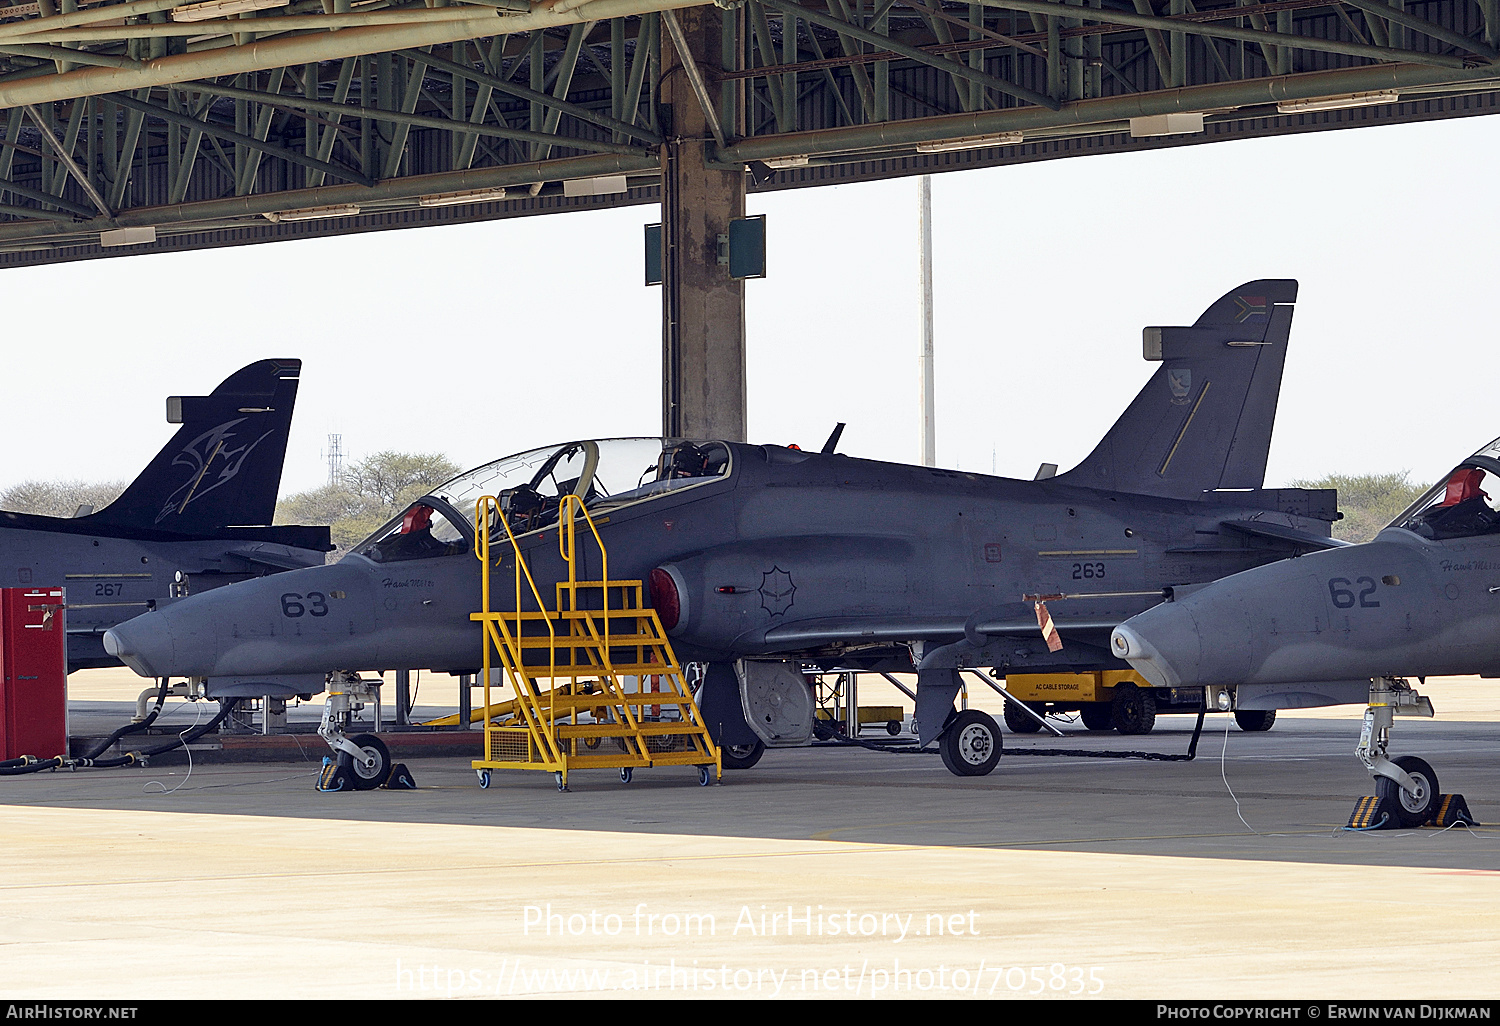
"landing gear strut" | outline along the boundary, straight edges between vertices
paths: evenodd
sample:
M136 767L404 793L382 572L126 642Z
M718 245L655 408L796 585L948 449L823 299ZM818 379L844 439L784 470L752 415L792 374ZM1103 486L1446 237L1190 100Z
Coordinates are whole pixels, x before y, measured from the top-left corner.
M1407 756L1392 760L1388 758L1389 737L1395 714L1433 717L1434 711L1430 701L1416 692L1405 679L1382 677L1373 680L1356 755L1375 777L1377 798L1390 799L1387 804L1390 812L1402 827L1418 826L1432 820L1438 808L1439 794L1437 777L1430 766L1419 758Z
M392 775L393 768L389 752L384 743L373 734L361 734L350 737L344 734L354 713L362 709L367 700L373 700L379 709L378 681L363 681L354 674L343 680L331 680L328 685L329 691L318 732L333 750L333 759L328 761L319 786L319 790L370 790L384 785Z

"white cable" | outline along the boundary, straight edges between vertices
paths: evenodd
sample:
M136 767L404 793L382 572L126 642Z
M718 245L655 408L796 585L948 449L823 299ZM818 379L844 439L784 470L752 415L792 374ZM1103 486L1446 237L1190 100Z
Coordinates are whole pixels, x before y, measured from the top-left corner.
M1260 835L1243 817L1240 803L1227 779L1227 744L1232 716L1226 715L1223 747L1221 751L1221 777L1227 789L1235 803L1237 816L1250 832Z
M202 704L195 703L196 710L194 723L178 734L179 739L184 739L183 749L187 752L188 760L188 772L177 786L169 790L160 781L152 780L143 785L143 793L154 793L171 794L183 786L191 775L193 769L193 765L190 746L185 742L185 736L193 730L201 719ZM161 790L157 792L149 792L150 784L156 784Z

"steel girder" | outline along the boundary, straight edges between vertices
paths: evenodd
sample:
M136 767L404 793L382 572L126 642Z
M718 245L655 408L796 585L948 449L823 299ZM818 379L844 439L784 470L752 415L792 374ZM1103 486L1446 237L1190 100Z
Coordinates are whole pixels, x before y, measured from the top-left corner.
M172 248L190 248L656 200L661 141L672 133L671 111L657 105L661 39L675 28L666 12L705 0L429 0L432 6L385 0L241 0L186 4L178 0L40 0L0 10L0 266ZM746 0L720 12L719 46L684 68L715 137L703 141L709 161L753 173L756 188L770 189L1262 133L1492 112L1500 93L1500 5L1494 0L975 0ZM1135 139L1130 119L1170 113L1203 114L1203 134ZM154 228L157 241L101 249L101 233L120 228Z

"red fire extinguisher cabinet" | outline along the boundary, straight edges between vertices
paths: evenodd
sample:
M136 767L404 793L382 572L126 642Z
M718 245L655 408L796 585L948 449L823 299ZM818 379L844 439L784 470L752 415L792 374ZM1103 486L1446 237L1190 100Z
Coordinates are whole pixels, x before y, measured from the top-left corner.
M64 592L59 588L0 588L0 669L4 669L0 687L0 751L7 760L30 754L44 759L67 754L66 647Z

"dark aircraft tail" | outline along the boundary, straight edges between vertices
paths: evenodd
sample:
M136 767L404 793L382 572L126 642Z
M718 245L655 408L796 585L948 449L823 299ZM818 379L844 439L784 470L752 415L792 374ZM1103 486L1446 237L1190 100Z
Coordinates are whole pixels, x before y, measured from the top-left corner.
M176 396L167 398L167 421L183 426L121 496L104 509L81 520L103 532L113 529L141 529L200 535L231 526L270 525L274 514L299 378L300 359L276 359L256 362L227 377L209 396Z
M1073 485L1178 498L1198 498L1215 489L1258 489L1263 483L1297 288L1295 280L1263 280L1247 283L1221 297L1190 327L1149 327L1144 330L1144 358L1162 362L1158 371L1083 463L1056 479Z

